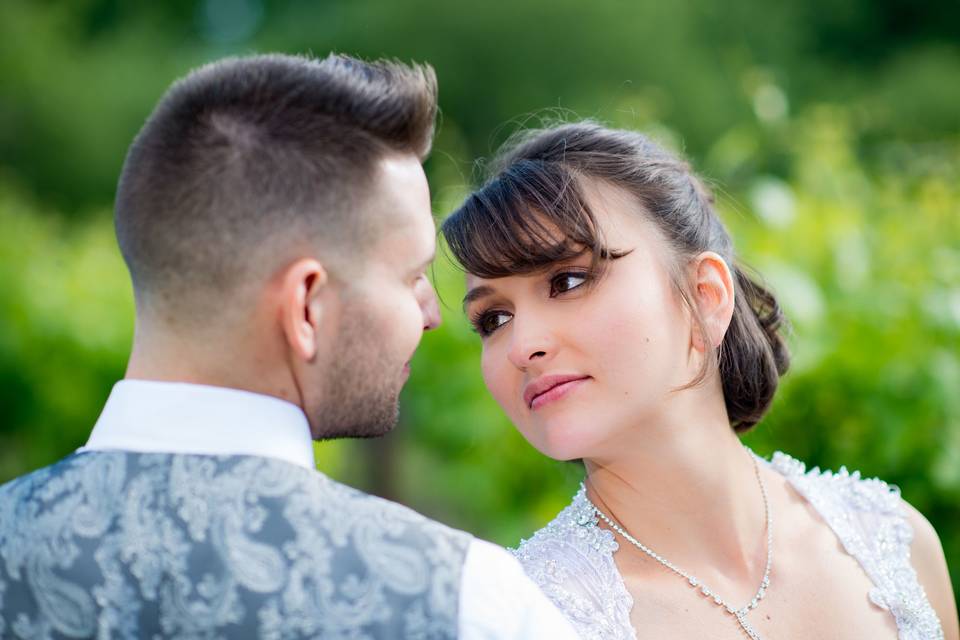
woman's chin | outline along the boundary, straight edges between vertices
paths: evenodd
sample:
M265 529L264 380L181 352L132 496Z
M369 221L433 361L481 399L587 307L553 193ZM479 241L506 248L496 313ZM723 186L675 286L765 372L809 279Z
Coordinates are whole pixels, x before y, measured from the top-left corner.
M598 431L595 425L586 420L564 420L549 420L534 427L532 431L525 431L524 434L529 442L544 455L559 461L567 461L581 459L588 456L589 452L595 449L598 442Z

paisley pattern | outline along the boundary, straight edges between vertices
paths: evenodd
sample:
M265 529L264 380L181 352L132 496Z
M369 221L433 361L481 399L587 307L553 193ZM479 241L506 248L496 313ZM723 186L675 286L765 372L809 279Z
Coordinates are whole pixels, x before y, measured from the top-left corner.
M771 459L769 466L784 476L811 504L833 530L847 552L859 562L875 586L868 595L875 604L890 611L896 622L900 640L943 640L943 631L910 563L910 545L913 533L904 513L898 488L876 479L865 479L843 468L837 473L806 469L802 463L778 451ZM548 525L520 544L514 552L528 574L567 617L584 640L636 640L636 633L629 618L633 603L612 557L619 547L612 532L601 528L582 486L571 503Z
M174 637L204 639L251 637L274 639L313 637L349 640L402 637L426 640L457 637L460 575L471 536L437 524L401 506L350 489L312 471L281 461L261 457L85 452L0 486L0 637L42 639L67 638L137 638Z

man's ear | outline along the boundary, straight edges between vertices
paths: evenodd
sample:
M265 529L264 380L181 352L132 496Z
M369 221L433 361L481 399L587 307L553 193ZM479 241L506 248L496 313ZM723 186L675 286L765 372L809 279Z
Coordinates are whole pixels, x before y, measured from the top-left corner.
M289 345L295 356L307 362L312 362L317 356L320 346L321 325L325 313L330 311L324 307L329 297L328 275L321 263L312 258L303 258L292 263L285 268L281 277L281 325Z
M702 328L695 326L692 338L694 349L703 352L710 348L719 347L731 321L735 302L735 290L731 271L725 260L716 253L707 251L700 254L693 261L692 268L693 302L702 321Z

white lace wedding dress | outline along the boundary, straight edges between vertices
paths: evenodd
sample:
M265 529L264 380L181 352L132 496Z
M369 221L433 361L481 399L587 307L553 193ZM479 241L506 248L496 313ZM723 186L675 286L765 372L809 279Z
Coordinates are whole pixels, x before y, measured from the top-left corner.
M874 585L868 595L873 603L893 613L901 640L930 640L944 638L940 623L926 596L908 559L913 532L903 513L898 489L876 479L862 479L858 472L848 473L844 467L837 473L807 470L802 463L778 451L768 465L787 479L832 528L848 553L859 562ZM613 556L619 547L613 533L597 526L597 519L582 486L571 504L546 526L521 543L515 553L527 572L553 602L573 623L583 640L637 640L629 615L633 602L616 567Z

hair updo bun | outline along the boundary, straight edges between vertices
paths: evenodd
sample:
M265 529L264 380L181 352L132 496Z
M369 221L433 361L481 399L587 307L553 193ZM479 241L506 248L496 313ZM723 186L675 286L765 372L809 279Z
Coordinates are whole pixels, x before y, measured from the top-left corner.
M605 249L596 220L583 195L583 179L601 180L634 196L674 250L679 265L705 251L713 251L726 260L734 274L735 304L732 319L716 356L730 425L738 433L756 425L770 407L780 378L789 368L790 355L782 334L787 322L774 295L736 264L731 236L715 212L712 192L694 175L689 165L640 133L611 129L589 121L543 129L524 131L511 138L491 164L493 176L444 222L441 229L453 255L468 272L487 278L530 273L590 250L599 269L604 258L617 258ZM674 269L674 283L699 324L697 316L679 269ZM702 381L709 371L710 360L705 360L703 369L689 387Z
M790 354L781 331L786 323L786 319L774 295L747 275L741 267L734 265L735 285L735 309L720 349L719 368L728 416L732 427L739 432L749 429L761 419L771 404L781 376L789 369Z

